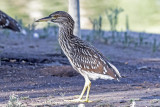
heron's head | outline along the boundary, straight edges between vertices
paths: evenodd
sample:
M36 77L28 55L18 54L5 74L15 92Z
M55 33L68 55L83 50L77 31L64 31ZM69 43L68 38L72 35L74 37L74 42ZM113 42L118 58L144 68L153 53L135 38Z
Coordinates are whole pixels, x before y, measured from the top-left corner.
M62 11L57 11L53 13L46 17L42 18L38 20L35 21L38 22L49 22L47 21L52 22L60 26L63 25L63 26L67 25L65 26L70 25L74 25L74 21L70 15L66 12Z

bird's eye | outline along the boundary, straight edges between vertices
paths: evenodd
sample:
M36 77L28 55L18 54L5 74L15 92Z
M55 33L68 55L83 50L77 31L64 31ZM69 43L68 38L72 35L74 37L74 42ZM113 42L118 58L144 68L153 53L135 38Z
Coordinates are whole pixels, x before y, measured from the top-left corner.
M59 17L58 15L54 15L54 17L55 19Z
M59 17L57 16L52 16L52 17L51 21L53 22Z

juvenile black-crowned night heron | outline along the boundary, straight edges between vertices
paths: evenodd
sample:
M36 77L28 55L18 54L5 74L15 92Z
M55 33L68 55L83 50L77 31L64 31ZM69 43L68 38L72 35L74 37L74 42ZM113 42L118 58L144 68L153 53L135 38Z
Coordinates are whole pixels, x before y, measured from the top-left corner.
M0 10L0 28L6 29L10 29L14 31L20 32L21 27L17 22L17 21L12 18L5 13Z
M102 79L114 79L119 80L120 76L121 77L119 72L116 67L109 62L98 50L93 47L93 46L77 37L78 36L73 35L74 25L74 21L70 15L66 12L62 11L58 11L51 14L47 17L45 17L36 21L37 22L44 22L49 21L54 23L58 25L59 27L59 43L65 55L66 55L70 62L73 68L83 76L85 80L85 84L81 94L78 99L73 100L71 101L82 102L89 102L89 93L91 85L91 83L90 78L91 80ZM87 90L86 99L84 100L82 100L82 98L86 90Z

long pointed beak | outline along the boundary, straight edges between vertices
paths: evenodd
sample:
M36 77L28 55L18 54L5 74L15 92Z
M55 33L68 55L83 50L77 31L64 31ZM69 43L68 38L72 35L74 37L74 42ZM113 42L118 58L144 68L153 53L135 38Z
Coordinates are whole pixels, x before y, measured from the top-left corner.
M45 17L37 20L34 22L46 22L51 20L53 18L49 16L47 17Z

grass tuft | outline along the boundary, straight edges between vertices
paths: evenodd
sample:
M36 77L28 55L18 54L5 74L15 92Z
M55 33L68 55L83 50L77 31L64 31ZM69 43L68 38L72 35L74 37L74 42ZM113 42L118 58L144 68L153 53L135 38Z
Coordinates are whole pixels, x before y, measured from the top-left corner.
M9 96L9 100L7 106L8 107L22 107L22 104L19 100L19 99L18 95L12 94L14 95Z

